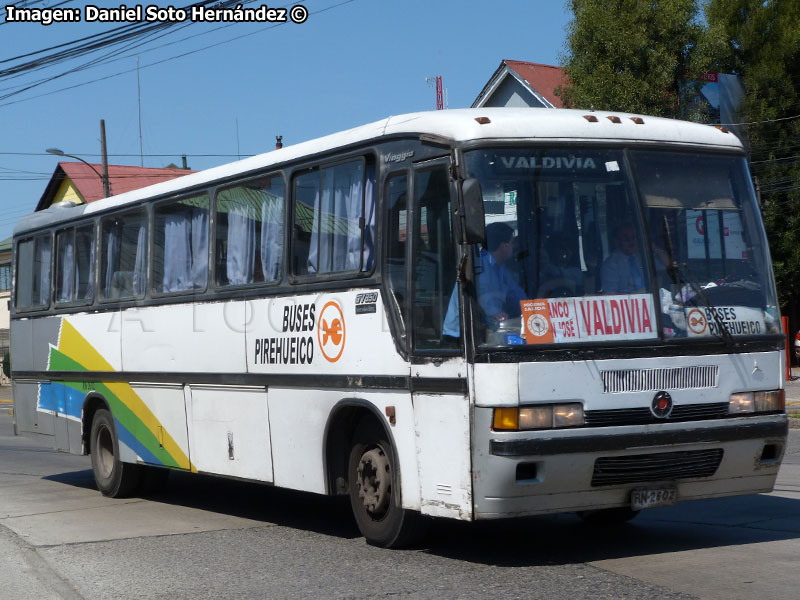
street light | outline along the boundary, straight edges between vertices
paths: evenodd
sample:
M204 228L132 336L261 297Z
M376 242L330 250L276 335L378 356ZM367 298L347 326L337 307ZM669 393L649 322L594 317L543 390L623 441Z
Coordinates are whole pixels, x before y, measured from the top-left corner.
M62 150L55 148L48 148L45 152L58 156L63 156L72 158L84 163L99 177L103 185L104 197L106 198L110 196L110 187L108 177L103 175L99 172L89 163L85 160L77 156L64 153Z

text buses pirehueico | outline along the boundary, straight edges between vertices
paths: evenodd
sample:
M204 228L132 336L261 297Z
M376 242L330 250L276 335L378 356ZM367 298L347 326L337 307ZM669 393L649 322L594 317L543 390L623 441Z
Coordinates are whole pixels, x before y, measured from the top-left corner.
M592 519L623 522L644 508L684 500L771 491L783 455L787 431L782 384L782 335L764 231L740 142L724 129L647 117L539 109L475 109L396 117L86 205L53 207L24 218L14 231L15 281L12 321L15 415L18 432L51 437L56 449L90 454L98 487L105 496L125 496L174 469L247 479L323 494L349 494L358 525L370 543L390 547L411 542L422 515L471 520L571 511Z

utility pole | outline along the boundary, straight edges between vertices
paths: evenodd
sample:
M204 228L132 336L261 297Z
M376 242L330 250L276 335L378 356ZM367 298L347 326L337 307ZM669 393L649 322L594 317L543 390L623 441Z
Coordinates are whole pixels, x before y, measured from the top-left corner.
M137 57L137 91L138 113L139 138L140 152L140 166L143 167L143 150L142 127L141 100L140 76L139 61L139 57Z
M106 142L105 123L103 119L100 120L101 140L102 170L102 178L104 198L110 197L110 186L108 170L108 162Z

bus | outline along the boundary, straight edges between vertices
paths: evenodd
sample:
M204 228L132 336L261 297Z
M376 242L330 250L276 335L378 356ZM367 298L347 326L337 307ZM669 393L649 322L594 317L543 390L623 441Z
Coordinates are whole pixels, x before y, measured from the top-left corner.
M420 113L395 117L83 205L56 205L23 218L15 229L11 337L16 431L50 441L57 450L90 455L98 491L109 497L132 496L174 470L247 480L318 494L349 496L356 523L369 544L390 548L412 543L432 516L469 521L573 512L592 522L623 523L644 509L698 499L772 491L786 444L783 335L765 231L742 145L726 128L623 113L544 109L481 108Z

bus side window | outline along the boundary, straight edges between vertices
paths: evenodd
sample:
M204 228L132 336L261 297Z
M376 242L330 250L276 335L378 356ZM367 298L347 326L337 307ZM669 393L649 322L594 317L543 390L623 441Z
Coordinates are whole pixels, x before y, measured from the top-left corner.
M143 297L146 289L147 259L147 218L144 210L138 210L121 215L107 218L102 221L100 285L103 299L107 300Z
M406 319L407 296L406 283L406 251L408 240L408 217L407 194L408 188L407 177L405 173L388 178L386 185L386 201L388 208L388 240L385 271L388 283L396 300L402 322Z
M74 239L74 230L73 228L56 233L56 258L55 287L56 303L67 303L74 300L75 293L74 284L75 284L74 261L75 248Z
M372 269L372 231L374 227L374 166L365 167L365 161L360 159L349 162L301 174L294 179L294 221L292 259L292 268L295 275L322 274ZM368 201L365 212L365 195Z
M282 275L284 230L284 190L283 177L279 176L264 177L225 189L218 193L216 207L216 285L221 286L245 285L255 283L280 281Z
M294 181L294 226L292 240L292 270L295 275L305 275L309 273L308 260L313 225L315 220L316 206L319 197L320 183L320 172L316 170L297 176Z
M17 250L17 266L16 307L21 308L48 308L50 300L51 240L49 235L19 242Z
M75 235L75 274L76 300L91 300L94 298L95 286L95 241L94 224L76 228Z
M85 300L92 300L94 296L94 225L90 224L73 229L64 230L57 233L56 242L55 296L57 304Z
M415 348L419 350L452 350L458 347L457 338L442 331L451 295L456 283L455 243L450 214L448 179L447 167L439 167L432 170L417 172L415 176L415 195L416 205L414 229L414 260L413 267L414 289L414 314L413 323Z
M154 213L153 279L152 288L154 292L165 293L194 290L201 291L206 288L208 276L208 196L204 194L156 206Z

